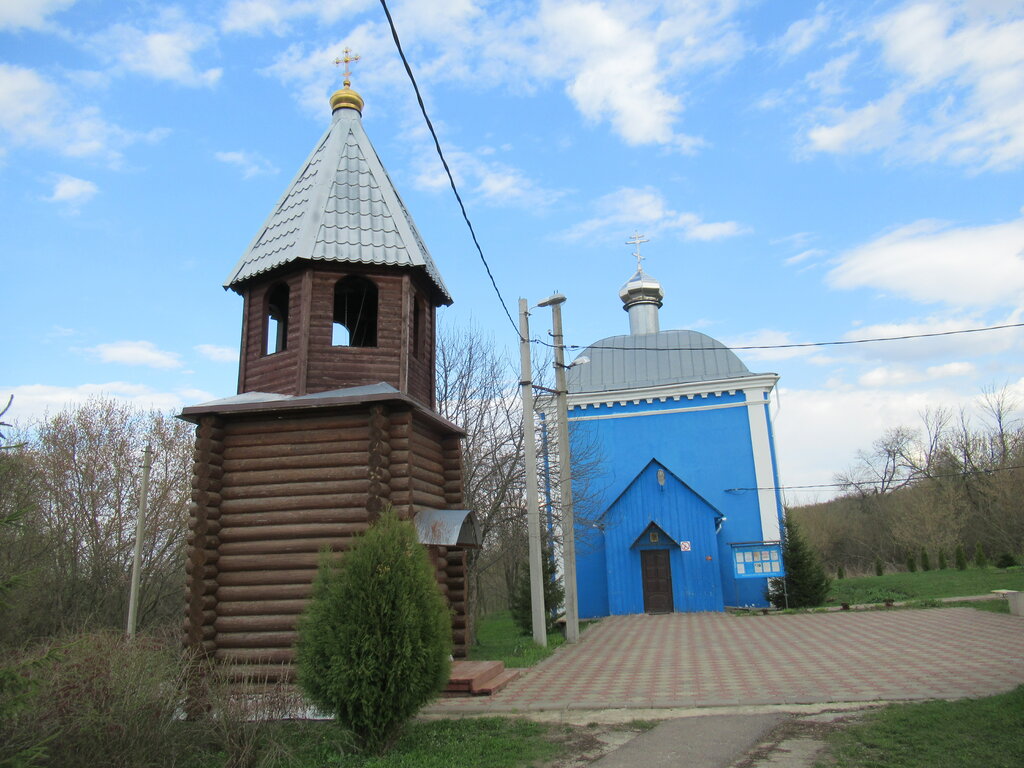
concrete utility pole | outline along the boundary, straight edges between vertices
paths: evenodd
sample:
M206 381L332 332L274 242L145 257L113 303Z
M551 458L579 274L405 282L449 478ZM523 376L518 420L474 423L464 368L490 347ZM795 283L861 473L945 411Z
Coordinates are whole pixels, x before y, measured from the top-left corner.
M567 388L561 313L561 304L567 299L561 293L555 295L539 303L538 306L550 306L552 310L552 329L554 345L554 363L557 397L557 439L559 459L559 485L562 513L563 558L566 619L566 642L578 643L579 631L575 552L574 518L568 426Z
M523 415L523 434L525 459L529 554L533 640L540 646L547 646L547 641L542 562L540 520L539 512L534 423L534 409L531 354L529 337L528 304L526 299L520 298L519 303L520 324L521 388Z
M149 476L152 463L152 452L148 443L143 453L144 457L140 489L140 495L130 592L127 633L127 638L132 639L136 633L140 578L141 555L142 541L147 513Z

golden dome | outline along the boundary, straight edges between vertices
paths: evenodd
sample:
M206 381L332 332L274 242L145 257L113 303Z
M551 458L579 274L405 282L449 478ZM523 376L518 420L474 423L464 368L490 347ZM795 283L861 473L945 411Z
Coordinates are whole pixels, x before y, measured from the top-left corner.
M332 112L344 108L350 108L354 109L361 114L364 102L361 96L355 91L351 89L349 79L344 79L343 88L334 92L331 97L330 101Z

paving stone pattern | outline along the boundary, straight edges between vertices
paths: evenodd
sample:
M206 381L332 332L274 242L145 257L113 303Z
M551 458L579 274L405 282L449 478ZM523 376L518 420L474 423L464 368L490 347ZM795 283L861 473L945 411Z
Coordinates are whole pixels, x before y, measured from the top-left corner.
M443 710L523 711L553 709L660 708L954 698L995 694L1024 683L1024 619L965 608L877 611L757 616L736 616L712 613L622 616L610 617L587 629L576 646L565 646L494 696L444 700Z

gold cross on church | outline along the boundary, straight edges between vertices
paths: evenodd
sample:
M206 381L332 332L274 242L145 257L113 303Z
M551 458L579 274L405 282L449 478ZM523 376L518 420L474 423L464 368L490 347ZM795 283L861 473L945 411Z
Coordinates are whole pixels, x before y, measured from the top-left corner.
M642 271L642 263L643 257L640 252L640 244L645 243L650 241L644 236L637 231L634 232L630 239L625 242L636 246L633 255L637 260L637 266L638 272Z
M352 73L349 68L349 64L360 60L360 54L352 54L351 49L347 47L343 49L343 56L335 59L334 63L337 67L344 63L346 68L344 72L343 71L344 83L347 86L351 85L349 79Z

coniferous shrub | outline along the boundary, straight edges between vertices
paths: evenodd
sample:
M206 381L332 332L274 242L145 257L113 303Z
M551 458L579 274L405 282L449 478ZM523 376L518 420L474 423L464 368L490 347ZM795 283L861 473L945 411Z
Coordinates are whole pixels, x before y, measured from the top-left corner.
M945 553L945 551L940 549L938 553L938 570L944 570L948 568L948 565Z
M357 538L342 558L324 555L309 607L300 624L297 654L299 685L312 703L324 712L334 716L360 750L379 754L392 744L404 724L417 710L442 690L448 679L452 646L450 614L436 583L434 571L411 523L399 520L393 509L388 508L365 534Z
M926 549L922 547L920 554L920 562L922 571L926 572L931 570L930 561L928 553Z
M557 577L552 549L546 543L542 551L542 563L543 593L545 606L546 628L547 633L554 631L556 624L556 615L564 600L564 590L561 579ZM519 566L509 604L513 621L523 635L532 635L532 602L530 576L528 563L523 563Z
M837 580L841 580L845 578L845 571L844 567L840 565L837 569L836 576Z
M788 608L812 607L823 604L827 598L831 582L827 576L818 556L807 543L794 520L786 516L782 528L783 562L786 573L785 577L769 579L768 598L776 608L785 608L788 599Z
M906 565L908 572L916 572L917 568L916 560L913 554L907 554Z
M963 571L967 569L967 557L963 545L959 544L955 551L955 563L957 569Z
M979 541L976 545L974 558L975 564L978 568L986 568L988 565L988 560Z
M996 567L1004 569L1016 566L1018 564L1016 558L1010 553L1007 552L1000 555L996 562Z
M874 563L874 570L876 576L882 576L884 573L884 566L880 557L876 557Z

